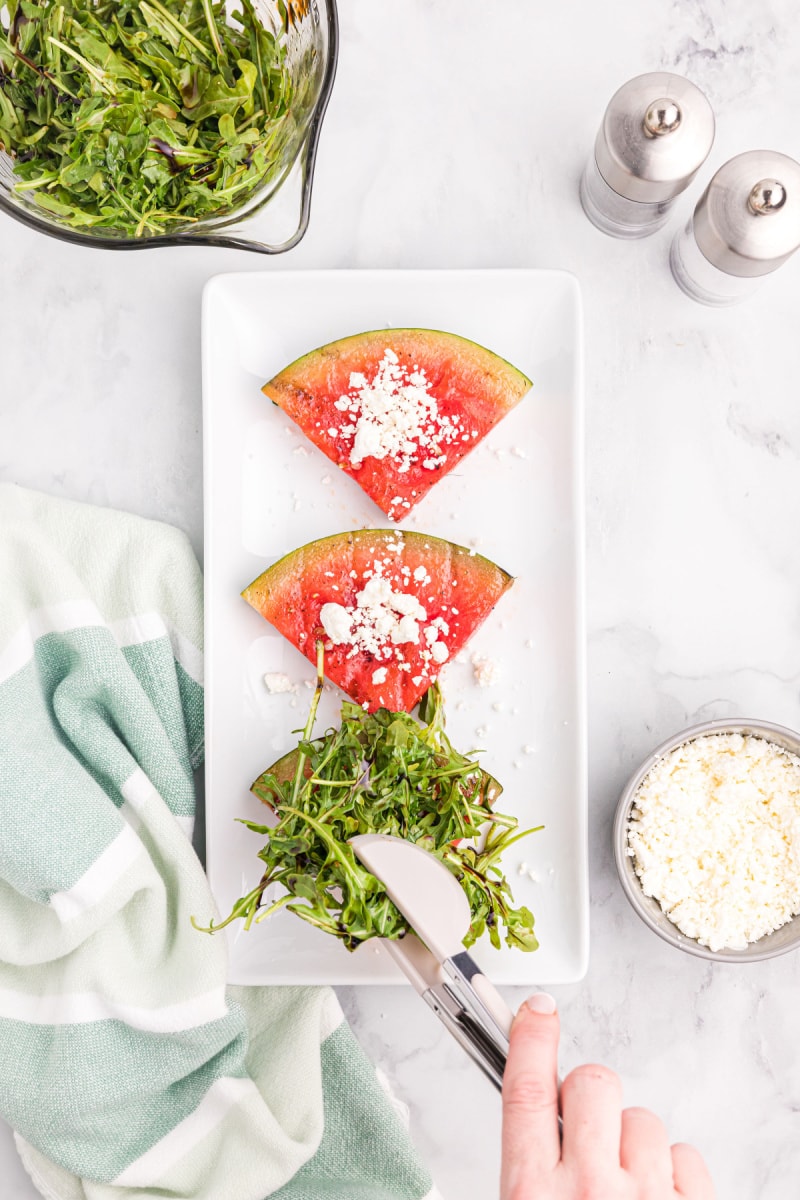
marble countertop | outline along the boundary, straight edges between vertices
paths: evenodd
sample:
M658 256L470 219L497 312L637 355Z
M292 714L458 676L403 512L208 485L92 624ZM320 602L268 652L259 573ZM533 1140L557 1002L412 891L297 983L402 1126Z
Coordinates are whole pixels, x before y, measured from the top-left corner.
M586 424L592 961L584 982L555 989L564 1024L563 1068L588 1059L606 1061L622 1074L627 1103L650 1105L664 1117L673 1139L695 1141L709 1160L722 1200L789 1200L800 1177L800 954L745 968L705 963L663 945L639 923L619 890L609 844L615 800L628 774L659 741L690 723L713 716L746 715L800 727L800 437L798 303L800 256L781 270L754 299L724 312L699 307L677 291L667 268L668 241L713 170L737 151L768 146L798 156L796 114L800 107L800 37L795 0L675 0L608 0L602 5L536 5L514 0L495 10L475 0L346 1L339 75L322 138L310 233L298 250L275 262L236 252L198 249L119 255L69 248L0 219L3 378L0 417L0 478L174 522L203 550L199 312L201 286L215 272L318 267L556 267L575 272L583 288L586 322ZM639 244L607 239L586 222L577 199L578 178L608 97L629 76L659 67L686 73L707 92L717 113L718 134L711 158L666 230ZM447 1200L482 1200L497 1194L499 1108L496 1096L409 990L342 989L344 1007L361 1040L410 1109L414 1134ZM6 1200L33 1196L4 1127L0 1133L0 1175Z

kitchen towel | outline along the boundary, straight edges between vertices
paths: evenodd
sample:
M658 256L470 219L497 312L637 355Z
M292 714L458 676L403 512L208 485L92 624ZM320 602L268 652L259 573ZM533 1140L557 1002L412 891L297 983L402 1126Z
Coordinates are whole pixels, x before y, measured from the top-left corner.
M194 811L193 772L203 757L202 581L186 537L167 525L49 497L5 484L0 487L0 1112L14 1129L21 1157L37 1189L50 1200L120 1200L154 1196L208 1200L414 1200L436 1194L392 1105L344 1021L330 989L226 988L226 941L193 930L191 914L207 920L214 907L202 867L189 842Z

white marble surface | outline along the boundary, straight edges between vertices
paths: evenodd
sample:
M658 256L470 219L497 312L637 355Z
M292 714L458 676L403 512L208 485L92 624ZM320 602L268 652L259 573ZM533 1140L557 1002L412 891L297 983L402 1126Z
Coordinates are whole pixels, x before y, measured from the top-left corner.
M800 34L795 0L676 0L543 5L514 0L492 7L474 0L345 0L339 77L323 137L310 233L302 246L274 266L539 266L571 269L584 285L587 336L588 623L592 904L592 962L585 982L557 990L564 1026L563 1068L589 1058L607 1061L623 1075L627 1102L651 1105L665 1117L672 1136L699 1144L726 1200L790 1200L800 1177L800 956L751 967L709 966L661 944L638 923L619 891L608 842L615 796L632 768L661 738L703 717L743 713L800 727L800 539L800 406L798 402L800 257L775 276L756 299L727 312L702 309L678 293L665 266L670 233L701 189L693 185L670 229L639 245L608 240L585 221L577 202L577 180L605 103L620 82L646 69L677 67L706 89L718 115L718 138L703 179L731 154L761 145L799 154ZM202 541L199 304L201 283L214 271L270 269L255 256L199 249L130 256L80 251L45 240L4 219L0 223L2 384L0 478L173 521ZM417 1000L405 990L344 991L344 1005L367 1050L392 1078L411 1111L415 1135L448 1200L480 1200L497 1195L498 1100ZM32 1196L4 1130L0 1138L0 1175L7 1200Z

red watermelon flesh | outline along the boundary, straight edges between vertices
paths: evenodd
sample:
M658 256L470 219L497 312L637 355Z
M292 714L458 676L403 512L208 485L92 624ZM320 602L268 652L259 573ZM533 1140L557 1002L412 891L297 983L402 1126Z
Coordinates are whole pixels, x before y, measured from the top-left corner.
M383 706L393 711L410 711L449 661L453 659L514 580L508 573L474 551L428 535L394 530L362 530L325 537L291 552L260 575L241 595L312 662L316 663L316 641L321 638L325 647L325 674L354 700L372 711Z
M454 334L424 329L391 329L368 332L345 338L306 354L265 384L263 390L335 464L351 476L391 519L401 521L439 479L449 472L527 393L532 382L512 365L485 348Z

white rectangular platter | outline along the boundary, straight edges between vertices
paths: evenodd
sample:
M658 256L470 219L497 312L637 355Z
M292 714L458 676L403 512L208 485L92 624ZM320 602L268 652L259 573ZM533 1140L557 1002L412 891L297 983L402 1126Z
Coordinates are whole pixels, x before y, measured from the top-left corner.
M252 780L297 742L292 733L305 722L313 670L310 664L239 597L242 589L282 554L319 537L364 526L386 528L389 519L261 394L260 385L301 354L340 337L370 329L411 326L447 330L483 344L517 366L535 382L532 391L453 472L437 483L401 527L426 532L477 549L517 578L463 655L442 672L449 735L459 749L484 748L483 762L505 787L499 805L526 825L546 828L510 850L505 863L516 901L533 909L541 948L532 955L479 943L474 955L496 982L527 985L576 981L585 973L588 957L588 914L583 577L582 338L580 294L574 277L562 272L525 270L245 272L215 277L206 287L203 308L205 546L207 851L210 884L222 915L259 880L259 838L234 818L263 819L264 810L248 791ZM245 934L239 922L228 928L232 981L245 984L372 983L401 981L396 967L378 946L367 943L354 953L284 911ZM498 680L490 687L477 686L470 655L485 655L498 663ZM322 698L318 729L334 724L342 695L332 686ZM262 680L266 672L285 672L298 687L290 694L270 694Z

